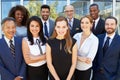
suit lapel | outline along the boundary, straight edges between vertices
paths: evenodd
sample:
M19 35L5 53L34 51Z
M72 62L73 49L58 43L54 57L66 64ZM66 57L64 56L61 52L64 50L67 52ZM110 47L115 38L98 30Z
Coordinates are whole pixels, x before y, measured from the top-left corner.
M109 55L111 50L112 50L113 46L116 45L118 35L116 34L113 39L107 51L106 50L105 56Z
M14 58L9 48L8 44L6 42L4 38L2 38L2 43L3 43L3 45L6 45L4 46L4 49L3 49L5 54L5 56L7 55L10 59L12 62L15 62ZM5 50L4 49L5 49Z
M103 46L105 35L105 33L100 39L99 43L100 41L100 47L101 51L100 49L101 53L102 58L104 53L103 52Z

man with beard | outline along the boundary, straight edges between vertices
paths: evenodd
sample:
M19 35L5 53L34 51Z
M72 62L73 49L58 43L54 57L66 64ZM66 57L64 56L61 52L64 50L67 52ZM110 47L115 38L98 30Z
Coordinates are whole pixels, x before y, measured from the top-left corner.
M93 64L93 79L91 80L120 80L120 36L115 32L117 27L117 20L116 18L111 16L112 17L107 17L105 20L105 27L106 33L104 34L102 34L98 36L99 40L99 45L97 54L95 58L95 60Z
M91 4L89 8L90 15L94 20L93 27L92 28L92 32L96 35L102 34L105 33L105 28L104 27L105 23L103 19L99 16L99 6L96 4Z
M53 20L49 18L50 14L50 7L47 5L42 5L41 8L41 17L43 25L43 29L44 35L47 37L45 38L49 38L52 34L54 26L54 21Z

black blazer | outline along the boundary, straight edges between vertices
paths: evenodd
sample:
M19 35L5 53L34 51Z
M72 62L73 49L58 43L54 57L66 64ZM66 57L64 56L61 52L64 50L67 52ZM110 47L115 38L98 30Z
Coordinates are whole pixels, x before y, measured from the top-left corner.
M101 18L100 18L97 25L96 26L96 30L95 28L92 32L96 35L102 34L106 32L105 29L105 21Z
M75 18L74 17L72 29L70 30L70 34L73 38L74 34L75 34L82 31L80 25L80 20L79 20Z

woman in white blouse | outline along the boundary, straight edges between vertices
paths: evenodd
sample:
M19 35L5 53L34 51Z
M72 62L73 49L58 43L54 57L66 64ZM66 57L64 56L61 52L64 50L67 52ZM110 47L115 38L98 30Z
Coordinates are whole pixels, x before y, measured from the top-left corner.
M43 34L43 28L41 19L36 16L31 17L28 21L27 26L27 37L24 37L22 42L22 46L23 54L25 61L28 66L27 71L29 80L47 80L48 78L48 71L46 61L46 53L45 55L46 51L45 48L46 44L46 40Z
M98 46L98 39L91 31L91 29L93 24L93 20L88 14L86 17L85 15L82 19L81 17L81 28L83 32L75 34L74 37L77 41L78 49L78 59L76 68L75 73L75 80L90 80L91 72L92 62L97 52Z

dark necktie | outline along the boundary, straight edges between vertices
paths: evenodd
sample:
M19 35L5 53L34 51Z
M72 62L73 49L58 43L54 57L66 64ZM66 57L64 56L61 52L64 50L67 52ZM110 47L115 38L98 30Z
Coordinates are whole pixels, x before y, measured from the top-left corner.
M105 54L109 46L109 41L110 37L107 37L107 41L106 39L105 43L103 47L103 50L104 54Z
M92 31L96 30L95 29L95 21L93 22Z
M68 23L70 27L71 30L72 28L71 21L70 19Z
M15 46L13 45L13 41L12 40L8 41L10 42L10 50L13 56L14 58L15 56Z
M43 54L42 49L40 44L40 40L38 39L36 39L36 42L39 48L40 52L40 54Z
M45 35L46 37L50 37L48 35L48 31L46 22L44 23Z

